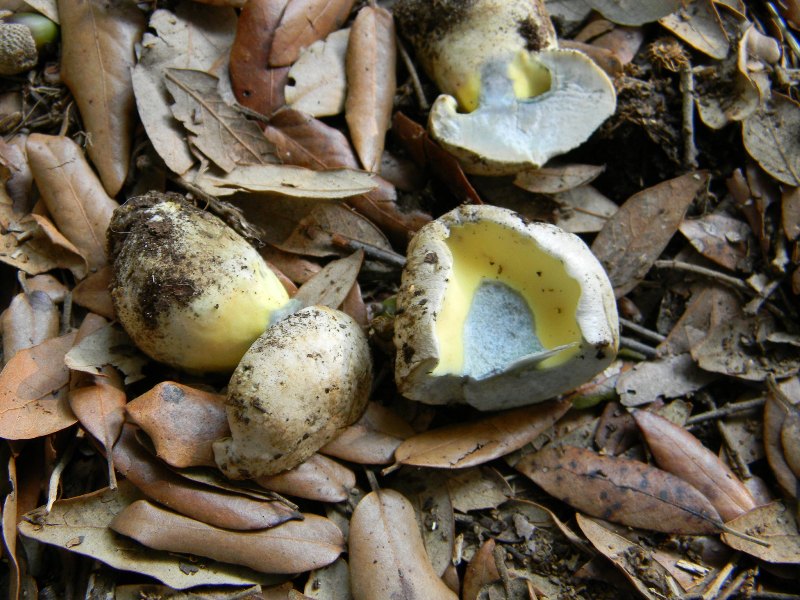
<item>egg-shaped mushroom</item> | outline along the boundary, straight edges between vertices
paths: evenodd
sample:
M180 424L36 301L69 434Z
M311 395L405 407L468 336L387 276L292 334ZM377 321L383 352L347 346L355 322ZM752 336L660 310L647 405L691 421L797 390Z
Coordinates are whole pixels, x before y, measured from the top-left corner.
M109 253L113 268L111 294L118 319L137 346L152 358L178 368L196 372L231 372L255 339L264 332L271 322L287 312L291 304L288 294L278 278L259 254L247 241L217 217L192 205L179 195L154 192L129 200L114 212L108 230Z
M242 359L230 381L226 407L232 437L214 442L215 461L222 471L231 479L244 479L272 475L295 467L331 440L345 427L356 421L366 408L372 382L372 363L367 338L356 321L343 312L322 306L311 306L303 309L275 323L255 342Z
M615 298L609 279L596 257L580 238L550 224L533 222L510 210L488 205L460 207L422 227L411 242L397 300L394 341L397 349L395 376L401 393L414 400L432 404L465 402L481 410L503 409L543 401L581 385L610 364L618 349L619 329Z

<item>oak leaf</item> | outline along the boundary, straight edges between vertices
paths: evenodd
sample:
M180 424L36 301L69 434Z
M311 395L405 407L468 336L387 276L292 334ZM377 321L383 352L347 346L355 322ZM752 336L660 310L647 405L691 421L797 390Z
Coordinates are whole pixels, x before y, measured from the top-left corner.
M332 33L326 39L315 42L304 51L289 71L289 82L284 91L287 104L296 110L302 111L315 117L331 116L339 114L344 110L347 85L345 69L345 56L347 51L350 29L343 29Z
M319 454L314 454L304 462L292 469L276 475L258 478L254 481L264 488L274 492L302 498L324 502L340 502L346 500L356 485L355 474L350 469L331 459Z
M287 67L295 62L303 49L318 40L323 39L330 33L340 28L347 19L355 0L289 0L286 4L275 32L269 56L269 65L273 67Z

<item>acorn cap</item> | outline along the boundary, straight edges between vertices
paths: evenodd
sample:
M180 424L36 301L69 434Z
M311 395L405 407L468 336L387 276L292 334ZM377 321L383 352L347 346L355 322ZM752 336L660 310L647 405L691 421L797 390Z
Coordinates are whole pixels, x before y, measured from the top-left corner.
M544 401L579 386L610 364L618 350L619 328L614 292L602 266L581 239L550 224L531 222L513 211L489 205L463 206L424 226L411 242L397 300L394 343L397 349L395 377L402 395L429 404L465 402L481 410L497 410Z

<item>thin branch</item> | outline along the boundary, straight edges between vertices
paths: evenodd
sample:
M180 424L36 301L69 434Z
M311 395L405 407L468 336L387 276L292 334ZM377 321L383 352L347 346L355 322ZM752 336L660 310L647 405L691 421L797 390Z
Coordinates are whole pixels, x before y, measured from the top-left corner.
M719 408L692 416L687 419L686 425L691 425L743 412L762 407L766 401L765 396L753 399L734 403L729 403Z
M667 339L664 335L641 326L634 322L620 317L619 322L624 328L638 334L642 337L651 341L659 344L663 342Z

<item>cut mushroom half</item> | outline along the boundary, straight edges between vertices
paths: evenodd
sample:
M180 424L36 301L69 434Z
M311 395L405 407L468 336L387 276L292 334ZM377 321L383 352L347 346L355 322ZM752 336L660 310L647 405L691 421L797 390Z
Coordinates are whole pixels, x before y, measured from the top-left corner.
M542 166L551 158L569 151L584 142L616 110L616 97L613 85L605 73L590 58L578 51L558 49L555 34L542 2L526 0L476 0L469 2L450 0L433 3L420 0L400 0L395 8L401 28L410 40L423 67L443 93L434 103L429 116L429 128L432 136L457 158L468 173L488 175L506 175ZM432 25L413 29L413 22Z
M414 400L432 404L465 402L481 410L498 410L543 401L580 386L611 363L618 349L619 329L614 293L604 269L581 239L554 226L529 221L513 211L489 205L461 207L424 226L412 240L397 299L398 313L395 324L396 378L401 393Z

